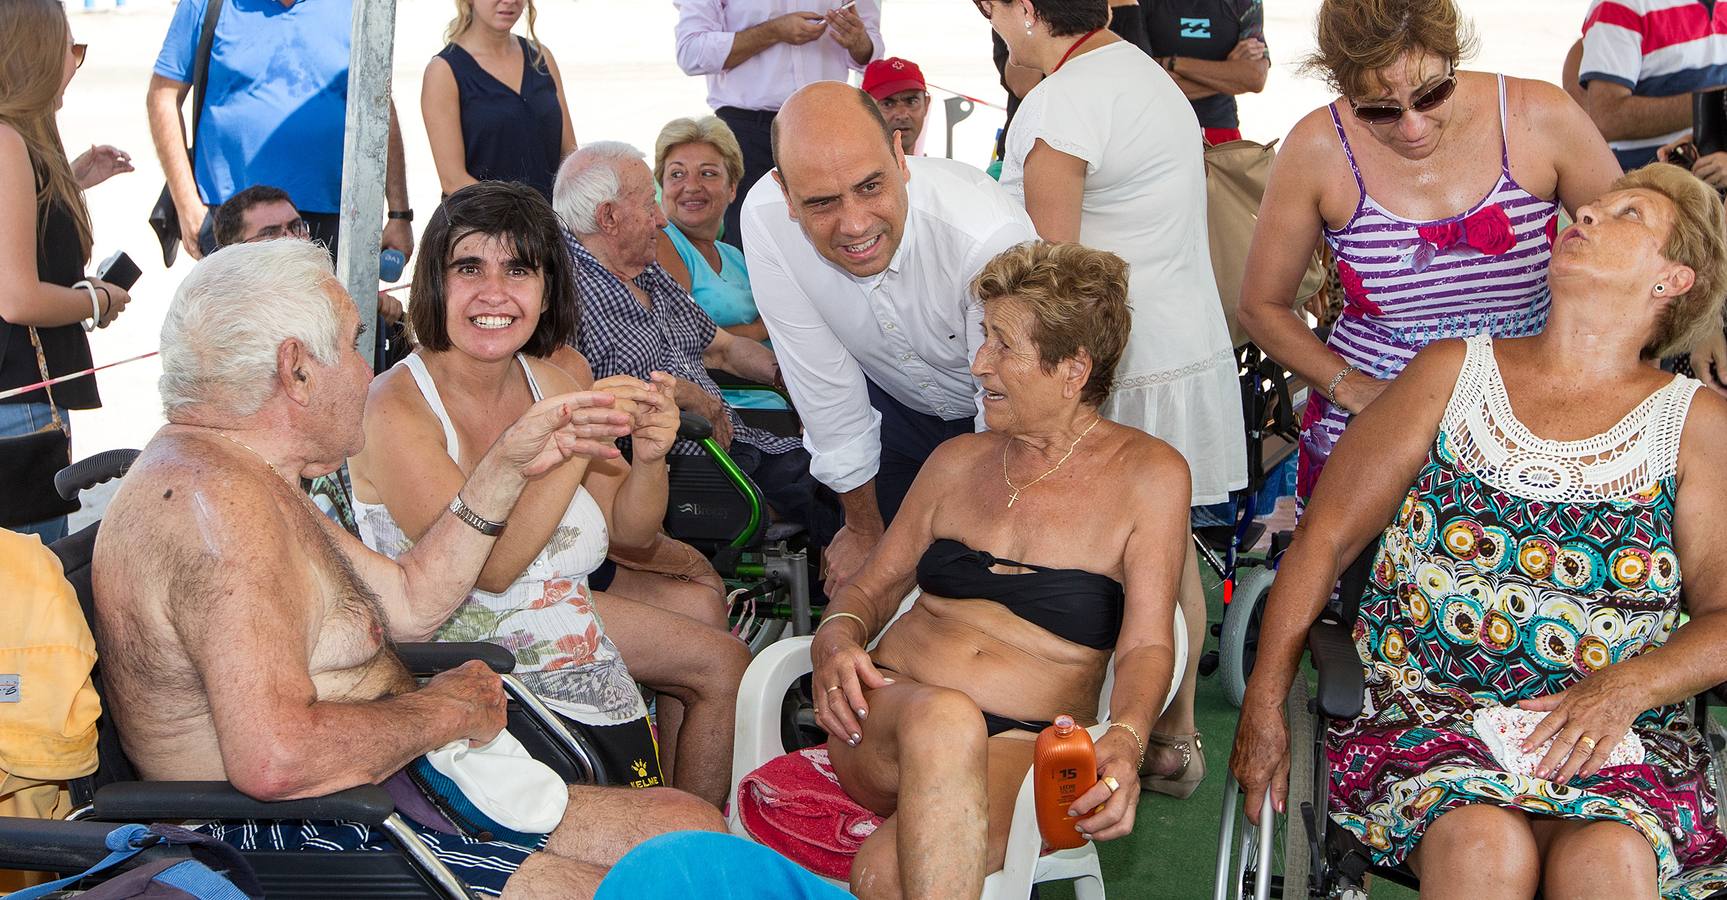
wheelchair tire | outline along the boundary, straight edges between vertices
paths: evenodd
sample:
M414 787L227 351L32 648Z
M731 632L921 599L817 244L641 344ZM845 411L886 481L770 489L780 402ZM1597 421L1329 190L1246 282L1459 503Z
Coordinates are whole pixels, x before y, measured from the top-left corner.
M1247 679L1251 672L1257 648L1258 628L1263 612L1263 605L1275 576L1275 570L1262 566L1243 566L1236 569L1236 583L1232 600L1226 609L1219 638L1218 655L1218 671L1226 696L1232 705L1239 708L1243 701Z
M1309 687L1304 673L1298 672L1286 700L1285 708L1291 745L1288 801L1283 833L1282 898L1308 900L1310 892L1306 887L1312 867L1313 841L1303 814L1303 806L1312 806L1321 796L1314 789L1317 716L1309 708ZM1313 816L1325 815L1322 810L1313 809Z

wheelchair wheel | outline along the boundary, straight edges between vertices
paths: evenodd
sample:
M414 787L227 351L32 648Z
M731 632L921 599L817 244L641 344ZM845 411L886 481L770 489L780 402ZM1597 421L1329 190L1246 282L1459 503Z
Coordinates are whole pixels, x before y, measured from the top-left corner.
M1291 747L1287 815L1277 816L1265 807L1262 812L1271 817L1271 828L1250 824L1239 800L1241 788L1232 776L1226 779L1223 816L1214 889L1214 900L1304 900L1325 896L1310 885L1314 846L1304 814L1309 809L1316 816L1323 813L1314 809L1315 745L1316 716L1308 708L1309 689L1304 677L1296 677L1285 703Z
M1225 613L1219 637L1218 656L1218 670L1226 696L1235 707L1239 708L1243 701L1247 679L1251 672L1256 654L1259 626L1263 613L1264 602L1275 576L1275 570L1262 566L1237 568L1234 593Z

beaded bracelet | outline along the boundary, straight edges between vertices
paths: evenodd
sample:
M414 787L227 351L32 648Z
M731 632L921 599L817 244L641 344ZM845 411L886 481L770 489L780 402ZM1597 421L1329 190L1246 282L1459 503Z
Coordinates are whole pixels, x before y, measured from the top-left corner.
M1335 390L1348 375L1359 370L1355 364L1351 363L1333 377L1327 385L1325 389L1326 396L1334 403L1336 403Z

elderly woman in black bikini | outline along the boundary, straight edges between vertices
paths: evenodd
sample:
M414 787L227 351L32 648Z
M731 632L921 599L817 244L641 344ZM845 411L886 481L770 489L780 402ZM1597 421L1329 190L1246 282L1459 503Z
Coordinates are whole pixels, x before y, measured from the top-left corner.
M1097 742L1099 784L1076 802L1080 831L1097 840L1131 832L1145 737L1162 707L1172 678L1174 601L1184 558L1189 481L1186 463L1168 444L1099 416L1130 328L1126 266L1117 256L1071 244L1029 242L1006 251L986 265L971 286L984 305L985 341L971 369L983 387L987 432L950 439L925 464L902 509L868 563L835 597L813 643L818 714L842 788L887 821L865 842L852 868L852 888L860 897L977 897L987 874L1001 867L1014 798L1031 762L1036 731L1062 713L1092 723L1111 653L1116 664L1109 730ZM914 582L924 590L914 606L890 627L882 630Z

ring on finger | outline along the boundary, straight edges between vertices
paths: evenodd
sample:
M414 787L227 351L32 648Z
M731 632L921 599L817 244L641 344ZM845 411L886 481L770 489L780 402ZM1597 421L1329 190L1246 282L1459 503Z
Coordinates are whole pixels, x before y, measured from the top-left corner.
M833 685L826 689L826 693L830 693L841 690L841 687L837 685Z
M1101 780L1108 788L1112 794L1116 793L1120 788L1118 780L1114 777L1106 774Z
M1588 736L1584 736L1578 739L1578 745L1586 752L1593 750L1597 743L1595 738Z

